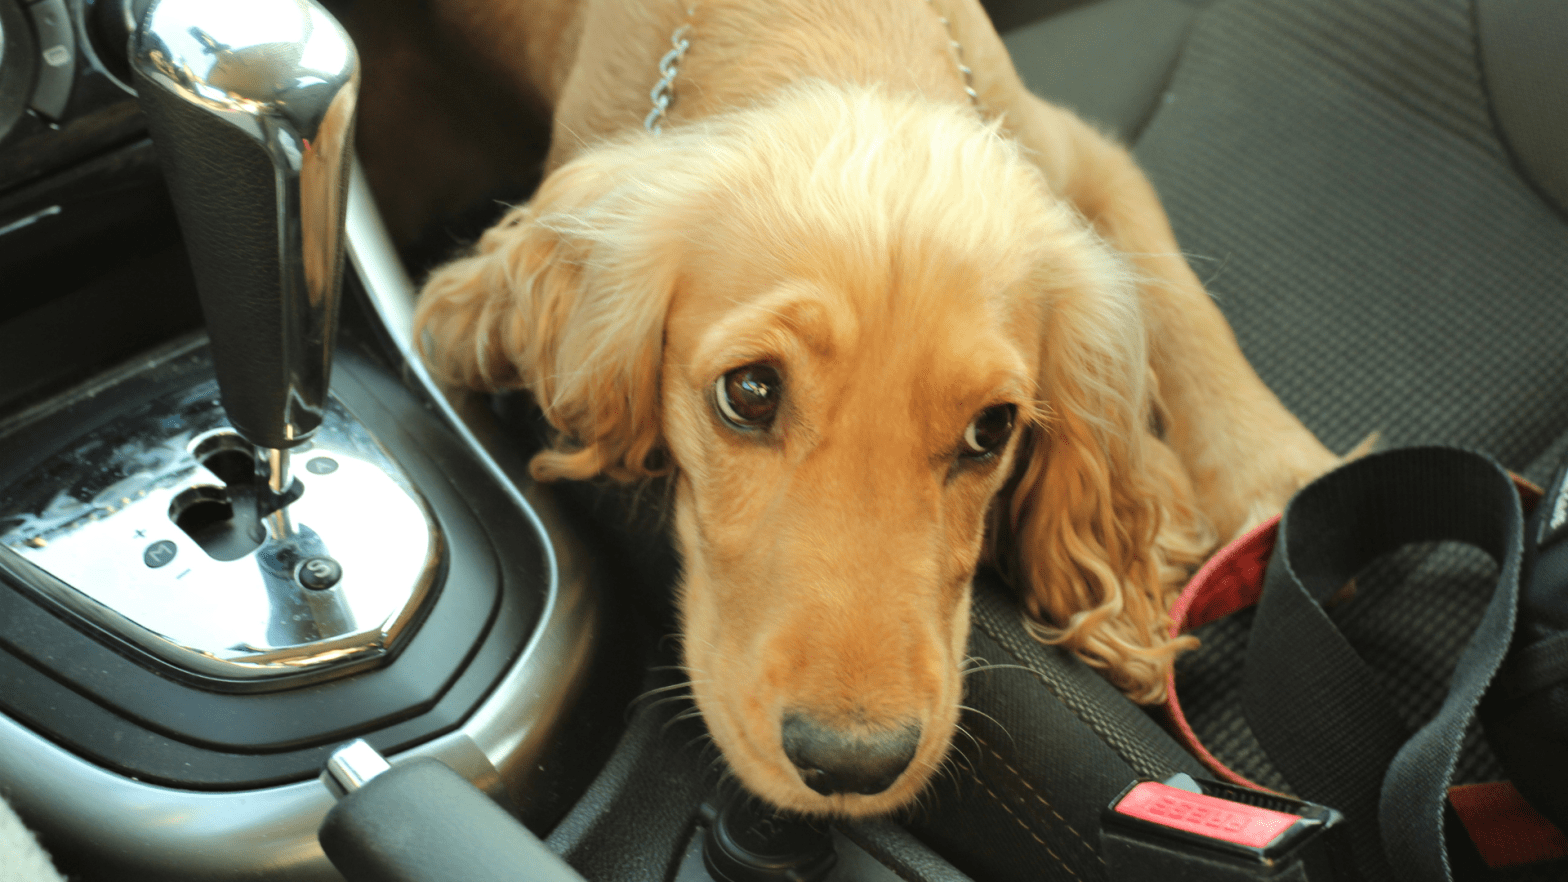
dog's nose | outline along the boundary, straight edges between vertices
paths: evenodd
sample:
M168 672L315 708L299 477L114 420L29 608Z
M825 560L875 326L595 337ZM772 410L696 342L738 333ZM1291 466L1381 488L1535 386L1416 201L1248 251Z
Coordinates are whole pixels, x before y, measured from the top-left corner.
M920 726L913 724L870 735L853 734L829 728L802 714L790 712L782 721L782 740L784 752L795 766L805 784L813 790L824 795L855 793L869 795L883 792L891 786L913 759L920 739Z

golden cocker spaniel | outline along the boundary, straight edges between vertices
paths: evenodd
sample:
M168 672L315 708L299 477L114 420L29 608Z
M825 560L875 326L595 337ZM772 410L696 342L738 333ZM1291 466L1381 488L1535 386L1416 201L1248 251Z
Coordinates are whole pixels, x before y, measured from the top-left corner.
M850 816L884 812L911 801L946 755L959 716L972 574L988 556L1013 578L1036 635L1069 648L1139 702L1159 700L1173 656L1188 644L1166 634L1168 603L1214 542L1280 509L1292 491L1338 461L1265 388L1238 350L1231 330L1181 255L1154 192L1123 149L1024 88L983 9L971 0L451 0L440 14L516 88L553 114L553 136L543 185L461 257L429 277L417 313L428 361L448 380L484 389L529 389L560 437L532 463L537 478L633 480L671 472L684 658L697 706L730 767L751 790L785 809Z

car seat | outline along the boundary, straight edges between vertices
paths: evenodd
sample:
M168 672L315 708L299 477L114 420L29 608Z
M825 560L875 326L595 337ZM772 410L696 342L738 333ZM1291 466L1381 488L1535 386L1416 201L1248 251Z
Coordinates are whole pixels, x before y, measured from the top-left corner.
M1103 0L1005 33L1019 72L1037 93L1075 109L1128 143L1164 200L1181 247L1235 328L1242 348L1265 381L1331 448L1343 452L1374 431L1384 447L1437 443L1479 449L1539 484L1568 453L1568 320L1562 307L1568 288L1568 52L1568 6L1548 0L1216 0ZM1189 768L1189 760L1088 680L1067 675L1053 652L1026 641L1000 585L980 580L971 653L1030 670L997 670L970 677L965 726L976 741L958 750L960 774L949 776L909 825L921 839L976 879L1104 879L1096 835L1099 810L1117 794L1107 778L1160 777ZM1406 549L1362 573L1358 598L1333 612L1342 630L1386 683L1412 727L1435 712L1460 648L1486 600L1490 562L1472 549L1444 544ZM1247 613L1198 632L1206 645L1177 666L1184 704L1210 749L1263 784L1290 789L1257 748L1235 701ZM1504 778L1478 730L1472 731L1452 784ZM1563 878L1568 868L1558 864L1516 869L1498 878ZM1419 622L1395 611L1414 594L1425 598Z

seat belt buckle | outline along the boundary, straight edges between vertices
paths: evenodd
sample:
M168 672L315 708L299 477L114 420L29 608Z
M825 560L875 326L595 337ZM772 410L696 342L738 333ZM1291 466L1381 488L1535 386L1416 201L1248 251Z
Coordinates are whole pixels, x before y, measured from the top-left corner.
M1179 773L1163 782L1143 778L1126 787L1101 813L1101 848L1110 882L1228 882L1244 880L1270 880L1276 882L1333 882L1337 867L1351 867L1348 843L1344 841L1344 816L1333 808Z

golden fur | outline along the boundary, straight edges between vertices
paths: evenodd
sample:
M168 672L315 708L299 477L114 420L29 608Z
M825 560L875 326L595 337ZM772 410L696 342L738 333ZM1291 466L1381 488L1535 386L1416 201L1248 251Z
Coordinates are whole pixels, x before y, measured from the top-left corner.
M430 363L449 380L482 389L528 388L562 437L532 465L539 479L674 475L674 536L685 566L679 597L685 658L698 706L730 766L751 790L785 808L859 816L910 802L945 756L956 725L968 624L968 584L985 553L1013 577L1038 637L1070 648L1138 701L1158 701L1171 660L1189 641L1167 637L1167 607L1192 567L1215 543L1269 514L1335 460L1267 391L1239 353L1230 330L1179 253L1152 190L1125 153L1071 115L1026 93L981 8L971 0L941 2L974 73L982 110L969 104L938 13L922 0L700 0L663 134L641 130L657 62L687 12L680 2L453 0L441 14L526 97L553 112L553 142L543 186L425 285L417 317ZM869 737L913 724L921 733L913 763L885 792L821 794L807 787L781 748L780 716L803 711L841 732ZM783 404L768 431L739 432L716 413L714 382L738 367L768 363L783 377ZM1019 428L994 456L971 459L956 454L970 420L998 403L1015 406Z

